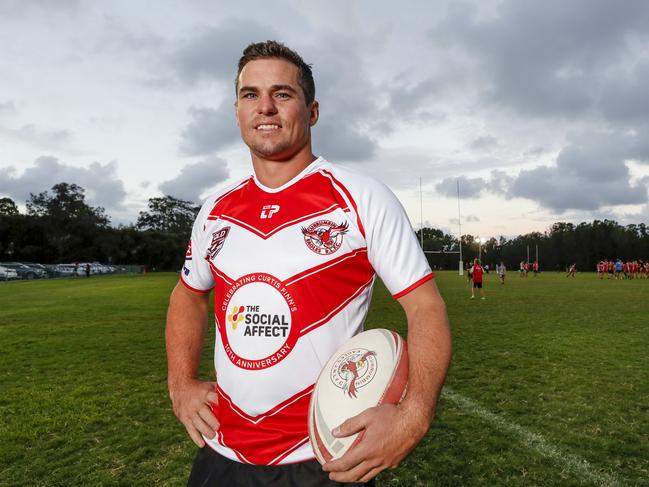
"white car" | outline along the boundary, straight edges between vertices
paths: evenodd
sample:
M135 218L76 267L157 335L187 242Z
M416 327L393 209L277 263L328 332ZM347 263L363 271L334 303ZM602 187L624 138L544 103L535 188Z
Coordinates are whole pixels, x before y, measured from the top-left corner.
M0 280L6 281L11 280L15 280L19 279L19 277L16 271L17 270L12 269L2 266L0 266Z

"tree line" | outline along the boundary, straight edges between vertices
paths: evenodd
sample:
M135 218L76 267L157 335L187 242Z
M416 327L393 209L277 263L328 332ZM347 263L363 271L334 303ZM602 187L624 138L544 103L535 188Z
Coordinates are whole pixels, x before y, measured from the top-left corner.
M463 262L471 261L481 255L482 263L492 266L503 261L509 270L517 270L521 261L533 262L538 259L541 271L562 270L574 263L578 270L594 271L597 262L604 259L649 260L649 228L644 223L625 225L606 219L576 224L563 222L554 223L544 232L534 232L507 239L502 236L498 238L492 237L481 243L473 235L461 235ZM440 251L442 253L428 254L430 263L444 269L458 269L459 251L458 239L437 229L423 228L423 244L425 250ZM417 230L417 237L421 239L421 233Z
M136 222L130 225L110 226L110 220L103 207L93 207L86 202L84 189L77 185L63 182L53 186L51 190L36 194L31 194L26 203L27 214L20 214L14 201L9 198L0 198L0 261L17 261L36 262L45 264L98 261L104 263L127 265L144 265L151 270L178 270L182 264L193 222L199 210L192 202L168 196L149 199L147 211L140 212Z
M144 265L153 270L176 270L181 267L193 222L199 210L195 203L168 196L149 198L147 210L140 212L136 222L129 225L112 226L104 208L90 206L85 199L85 190L77 185L63 182L53 186L50 190L31 195L26 203L26 214L21 214L11 198L0 198L0 261L26 261L46 264L63 262L90 261L127 265ZM492 265L503 261L509 269L517 269L521 260L536 261L537 251L541 270L562 270L574 262L580 270L593 270L600 259L649 260L649 230L644 223L623 226L611 220L576 223L556 222L543 233L535 232L511 238L493 237L482 243L473 235L461 235L463 258L465 262L481 255L483 263ZM459 242L456 237L434 228L424 228L416 232L418 240L423 235L424 250L437 252L427 254L431 265L444 269L457 269L459 258Z

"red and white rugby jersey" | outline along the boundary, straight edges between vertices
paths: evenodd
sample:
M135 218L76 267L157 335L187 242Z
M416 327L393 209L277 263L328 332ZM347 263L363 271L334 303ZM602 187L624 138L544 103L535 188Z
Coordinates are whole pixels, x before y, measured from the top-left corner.
M292 463L314 458L307 434L307 410L313 386L324 364L341 344L362 330L369 305L376 271L396 299L433 277L405 213L397 199L387 187L372 179L319 158L289 182L276 189L267 188L251 177L209 198L202 208L196 220L181 277L186 286L197 292L209 292L213 287L216 326L215 363L219 404L212 409L222 425L215 440L206 439L209 446L230 459L261 465Z

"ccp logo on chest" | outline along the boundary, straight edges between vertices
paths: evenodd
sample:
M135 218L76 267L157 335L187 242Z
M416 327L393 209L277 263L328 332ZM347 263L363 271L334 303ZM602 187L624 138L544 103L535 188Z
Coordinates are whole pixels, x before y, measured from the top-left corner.
M269 219L280 210L280 206L278 205L266 205L262 207L262 210L260 215L260 219Z

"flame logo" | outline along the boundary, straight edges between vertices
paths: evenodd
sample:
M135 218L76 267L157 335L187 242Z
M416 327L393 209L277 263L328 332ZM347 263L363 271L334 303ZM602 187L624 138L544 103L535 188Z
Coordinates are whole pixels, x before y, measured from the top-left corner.
M236 330L238 323L242 321L244 318L243 312L245 311L245 306L238 306L234 305L232 311L227 317L228 320L231 324L233 330Z

